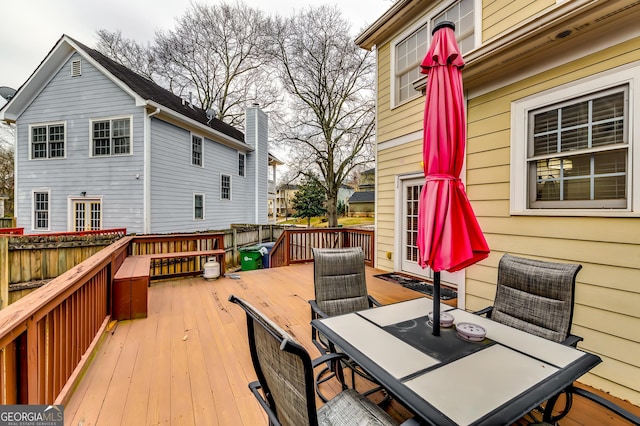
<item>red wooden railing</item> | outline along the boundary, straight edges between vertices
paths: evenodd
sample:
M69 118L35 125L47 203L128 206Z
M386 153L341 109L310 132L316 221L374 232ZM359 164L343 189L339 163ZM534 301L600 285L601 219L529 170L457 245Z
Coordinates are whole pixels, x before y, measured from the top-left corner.
M112 229L97 230L85 231L79 231L63 232L53 233L31 234L26 235L33 236L77 236L100 235L113 235L126 236L126 228L114 228ZM24 228L0 228L0 235L4 234L7 235L24 235Z
M64 404L88 361L92 352L106 328L112 314L113 280L115 273L128 255L217 249L224 248L224 233L210 234L181 234L154 236L128 236L120 239L28 295L0 311L0 404Z
M286 229L274 245L270 253L270 267L284 266L296 263L300 263L313 261L312 248L331 248L354 247L362 247L365 255L365 265L374 266L374 231L357 228L298 228L294 229Z
M73 377L79 375L91 351L109 322L111 306L111 285L114 273L126 258L130 237L121 239L54 279L44 286L0 311L0 404L61 404L61 395L67 395Z
M24 233L24 228L0 228L0 235L23 235Z

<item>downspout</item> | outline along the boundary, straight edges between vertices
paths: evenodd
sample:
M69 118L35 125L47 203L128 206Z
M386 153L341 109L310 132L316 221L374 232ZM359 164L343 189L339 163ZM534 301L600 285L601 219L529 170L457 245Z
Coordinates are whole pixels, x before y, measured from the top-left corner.
M151 118L161 112L160 107L156 107L156 110L146 116L144 127L144 145L143 150L144 162L143 175L144 173L143 190L143 234L151 234Z

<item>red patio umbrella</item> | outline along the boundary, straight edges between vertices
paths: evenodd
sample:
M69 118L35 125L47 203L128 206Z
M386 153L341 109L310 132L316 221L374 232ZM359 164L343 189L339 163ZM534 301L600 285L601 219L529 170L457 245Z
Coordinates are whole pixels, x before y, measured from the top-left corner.
M455 38L455 25L447 20L437 24L432 33L433 37L429 50L421 65L421 72L428 74L424 120L423 163L425 182L420 195L418 214L418 233L419 263L422 268L429 266L434 272L434 288L433 335L439 335L440 301L440 270L452 272L458 271L487 257L489 249L467 197L460 176L464 160L466 137L466 122L461 71L464 62Z

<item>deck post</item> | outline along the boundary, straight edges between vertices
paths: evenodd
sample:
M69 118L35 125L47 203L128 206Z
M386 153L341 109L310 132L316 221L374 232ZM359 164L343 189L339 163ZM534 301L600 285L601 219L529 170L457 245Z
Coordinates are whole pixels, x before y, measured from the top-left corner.
M3 309L9 305L9 253L8 246L9 236L1 236L0 239L0 309Z

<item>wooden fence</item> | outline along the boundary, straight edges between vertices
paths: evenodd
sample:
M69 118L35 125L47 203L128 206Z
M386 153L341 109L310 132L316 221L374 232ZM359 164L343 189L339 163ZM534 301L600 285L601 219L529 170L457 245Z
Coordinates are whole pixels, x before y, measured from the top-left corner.
M312 253L312 248L329 248L362 247L365 255L365 264L374 267L374 231L357 228L291 228L285 230L276 242L270 254L270 267L284 266L295 263L309 262L313 260Z
M16 226L16 218L14 217L3 217L1 218L0 219L0 228L15 228Z
M29 235L0 235L0 308L15 302L104 248L125 234L126 229L90 231L81 234L67 233ZM231 229L199 234L169 234L150 237L137 235L131 253L140 254L179 251L188 251L186 247L202 247L195 250L205 250L210 248L204 240L220 240L217 247L224 247L226 251L225 259L227 270L239 264L239 248L261 242L275 241L282 233L285 227L277 225L233 225ZM164 274L160 268L189 272L201 268L201 259L191 259L187 260L177 259L156 262L151 275L156 278ZM203 235L197 242L192 235Z
M6 235L0 236L0 263L2 267L0 273L0 308L5 307L52 279L67 271L120 238L124 237L126 229L109 230L83 235L70 234L26 235Z

